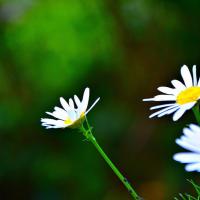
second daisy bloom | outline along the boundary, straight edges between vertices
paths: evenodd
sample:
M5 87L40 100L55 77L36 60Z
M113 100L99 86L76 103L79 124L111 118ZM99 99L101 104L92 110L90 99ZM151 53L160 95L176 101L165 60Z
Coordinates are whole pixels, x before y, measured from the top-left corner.
M174 160L178 161L178 162L186 164L185 169L187 171L195 171L200 172L200 127L196 125L192 124L190 124L188 128L184 128L183 131L183 135L178 139L176 139L176 143L180 146L189 151L181 153L179 153L175 154L173 158L174 158Z
M173 120L175 121L179 119L185 112L193 107L197 102L200 98L200 80L197 80L196 65L194 65L192 69L192 73L191 73L186 65L182 66L180 71L183 79L183 84L181 81L177 80L172 80L171 82L174 87L175 88L166 87L164 86L156 88L163 93L152 98L144 99L142 100L145 101L161 101L170 102L164 104L151 107L150 110L154 110L161 109L149 116L151 118L155 116L160 117L170 114L174 113L173 116Z

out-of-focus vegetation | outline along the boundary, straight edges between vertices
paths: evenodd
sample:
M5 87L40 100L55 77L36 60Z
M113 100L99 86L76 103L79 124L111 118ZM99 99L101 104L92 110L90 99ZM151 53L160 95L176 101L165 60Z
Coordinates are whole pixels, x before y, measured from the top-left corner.
M179 194L180 198L183 200L199 200L200 198L200 186L196 184L192 181L190 181L194 188L196 192L196 196L195 194L196 197L192 196L191 195L186 193L184 194ZM175 197L175 200L177 200L179 199Z
M40 126L40 118L45 116L45 111L53 109L54 105L59 105L59 96L70 97L75 93L80 96L86 86L91 87L91 100L99 96L101 100L88 117L95 130L95 135L110 157L133 184L138 193L146 199L151 200L172 199L179 192L190 192L186 179L195 179L198 174L186 173L181 165L172 160L172 156L178 149L175 144L174 139L180 135L184 124L194 122L193 114L187 113L178 123L173 123L170 117L151 120L147 118L149 105L142 102L142 98L154 96L156 86L166 85L179 74L179 69L182 64L192 65L197 64L199 72L200 26L199 1L193 0L189 1L139 0L79 0L73 1L57 0L1 0L0 5L0 97L0 199L41 199L56 200L63 199L78 200L87 199L116 200L129 199L128 194L109 168L105 164L92 146L83 141L83 137L75 131L67 130L46 130Z

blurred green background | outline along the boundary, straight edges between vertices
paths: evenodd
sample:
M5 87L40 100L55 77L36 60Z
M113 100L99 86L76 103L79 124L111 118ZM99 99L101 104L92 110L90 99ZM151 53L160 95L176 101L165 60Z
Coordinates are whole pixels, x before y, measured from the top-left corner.
M89 114L88 117L95 131L95 136L113 161L134 186L136 190L144 199L153 200L173 199L180 192L190 192L193 188L185 179L192 179L198 182L199 175L195 173L188 173L184 172L184 166L172 160L172 155L176 152L183 150L177 147L174 140L181 135L182 128L187 124L195 121L190 111L176 123L172 122L171 116L160 119L148 119L150 103L141 102L143 98L151 97L156 94L156 87L163 85L169 85L171 79L180 78L179 71L181 65L186 64L191 66L200 62L199 52L200 48L200 1L196 0L102 0L76 0L72 1L62 0L0 0L0 199L19 200L27 199L38 200L125 200L131 199L123 186L97 153L93 146L84 141L83 136L74 130L45 130L40 124L40 118L46 116L44 111L51 111L55 105L59 106L59 96L68 98L75 94L81 97L85 87L91 87L91 102L100 96L101 100Z

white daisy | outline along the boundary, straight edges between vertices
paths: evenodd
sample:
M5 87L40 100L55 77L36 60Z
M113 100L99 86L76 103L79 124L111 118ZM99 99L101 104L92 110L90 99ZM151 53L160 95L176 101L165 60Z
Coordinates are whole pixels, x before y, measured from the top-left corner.
M143 99L143 101L172 101L172 103L168 103L161 105L151 107L150 110L161 109L149 116L151 118L155 116L160 117L170 114L174 113L173 118L174 121L178 120L185 112L193 107L197 102L200 98L200 79L197 81L196 65L194 65L192 71L192 76L187 66L185 65L183 66L182 66L180 71L183 79L183 83L177 80L172 80L171 82L174 87L175 88L163 87L158 87L157 90L165 94L162 94L158 95L153 98Z
M73 128L79 127L84 120L84 118L86 115L94 106L99 100L101 98L98 98L88 110L87 110L89 99L89 88L86 88L83 95L82 101L80 101L78 97L75 94L74 97L74 101L70 98L68 103L64 98L60 97L60 102L63 108L58 107L54 107L54 111L52 113L50 112L46 112L47 114L52 116L57 119L41 118L42 126L45 126L47 129L52 128L64 128L68 127Z
M179 162L183 163L187 163L186 167L185 165L185 170L188 171L195 171L200 172L200 127L196 125L192 124L188 126L190 127L188 128L184 128L183 130L183 134L184 134L180 139L176 139L176 143L187 150L192 151L190 152L178 153L173 156L173 159Z

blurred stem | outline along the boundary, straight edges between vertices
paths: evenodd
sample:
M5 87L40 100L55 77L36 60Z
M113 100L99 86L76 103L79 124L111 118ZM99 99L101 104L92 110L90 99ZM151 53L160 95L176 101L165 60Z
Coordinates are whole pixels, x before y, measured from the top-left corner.
M117 176L121 181L127 189L132 197L132 198L136 200L140 200L141 199L137 194L128 181L121 173L112 162L105 153L96 140L92 133L92 129L88 122L87 118L84 119L86 119L87 129L82 125L82 127L80 129L83 134L86 138L86 139L92 143L100 154L110 167Z
M194 109L192 109L196 119L199 125L200 125L200 116L199 107L199 103L198 103L192 108Z

